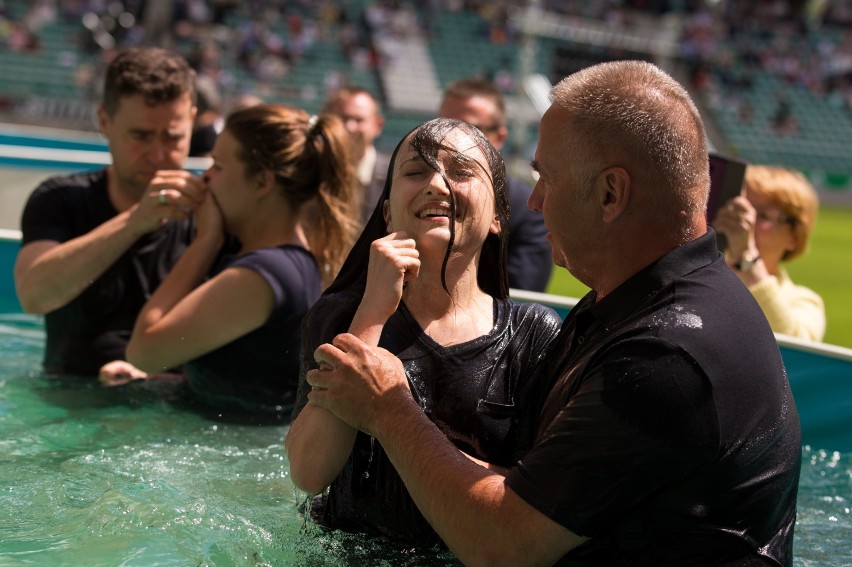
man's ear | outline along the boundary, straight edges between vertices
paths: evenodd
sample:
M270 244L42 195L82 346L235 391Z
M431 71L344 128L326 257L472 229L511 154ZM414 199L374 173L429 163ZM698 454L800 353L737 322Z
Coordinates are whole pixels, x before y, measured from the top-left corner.
M599 196L602 213L602 220L607 223L613 222L619 218L624 212L628 206L631 195L632 187L630 175L627 170L621 167L610 167L601 172L598 179L601 189Z
M109 139L108 133L109 117L103 105L99 105L97 109L97 115L100 133L106 138Z

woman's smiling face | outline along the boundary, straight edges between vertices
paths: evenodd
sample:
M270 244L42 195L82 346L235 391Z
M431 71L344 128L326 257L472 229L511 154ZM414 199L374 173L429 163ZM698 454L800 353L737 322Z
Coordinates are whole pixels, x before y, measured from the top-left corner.
M500 223L495 217L495 196L486 156L469 135L459 128L450 131L443 140L436 156L422 155L416 150L409 137L398 153L394 167L389 201L385 205L385 217L389 232L403 231L416 241L421 252L431 248L430 243L443 255L450 240L452 221L454 229L453 251L480 250L488 233L500 234Z

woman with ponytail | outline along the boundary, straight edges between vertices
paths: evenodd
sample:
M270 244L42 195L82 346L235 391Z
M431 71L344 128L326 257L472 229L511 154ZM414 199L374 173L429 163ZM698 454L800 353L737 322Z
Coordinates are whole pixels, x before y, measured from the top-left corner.
M213 164L203 175L208 194L195 212L197 237L139 314L127 350L127 361L144 372L160 373L182 365L195 402L217 417L258 423L287 420L295 398L299 371L300 325L305 314L336 275L355 238L358 225L357 182L349 156L347 134L340 120L332 115L310 116L301 109L266 103L232 112L212 151ZM238 242L236 253L227 253L225 243L231 237Z

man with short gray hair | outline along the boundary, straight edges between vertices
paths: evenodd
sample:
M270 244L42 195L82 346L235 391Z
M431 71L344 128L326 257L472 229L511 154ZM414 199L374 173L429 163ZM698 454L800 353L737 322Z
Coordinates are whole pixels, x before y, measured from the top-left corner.
M709 184L708 151L700 115L683 87L656 66L635 60L597 64L564 78L552 91L552 104L541 120L534 166L540 175L528 205L542 212L555 261L592 289L568 315L541 371L530 377L516 402L524 416L516 424L522 448L517 463L505 471L465 456L431 422L413 398L398 359L345 333L314 352L321 367L308 373L309 401L376 439L384 448L421 512L454 553L468 565L791 565L802 444L798 416L774 335L755 300L724 262L704 216Z

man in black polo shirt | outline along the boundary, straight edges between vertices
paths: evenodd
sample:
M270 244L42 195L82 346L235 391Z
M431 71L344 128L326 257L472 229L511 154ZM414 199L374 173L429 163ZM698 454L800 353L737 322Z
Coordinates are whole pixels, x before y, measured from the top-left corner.
M801 451L798 415L774 337L757 303L726 266L704 217L709 186L708 154L701 118L684 88L657 67L637 60L598 64L567 77L551 91L552 105L542 118L534 165L540 176L528 203L542 212L555 260L593 290L569 314L543 371L529 381L519 402L533 419L519 426L532 431L530 447L508 471L474 462L455 450L413 401L397 360L345 334L315 351L321 368L308 374L311 402L375 437L383 446L422 513L465 564L676 565L791 565Z
M47 335L44 362L45 371L52 374L97 376L103 364L125 358L125 348L138 312L192 240L191 210L202 200L205 189L200 178L181 168L187 157L196 106L195 74L181 55L160 48L133 48L119 52L106 71L103 99L98 111L100 128L109 145L112 164L101 170L47 179L30 195L22 216L22 243L14 270L16 292L25 311L44 315ZM113 365L111 371L120 374L127 370Z

